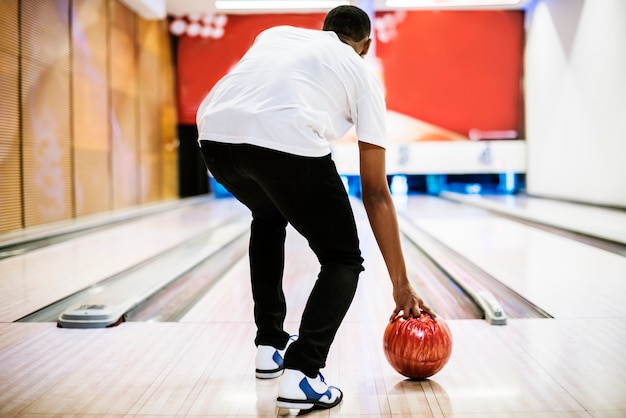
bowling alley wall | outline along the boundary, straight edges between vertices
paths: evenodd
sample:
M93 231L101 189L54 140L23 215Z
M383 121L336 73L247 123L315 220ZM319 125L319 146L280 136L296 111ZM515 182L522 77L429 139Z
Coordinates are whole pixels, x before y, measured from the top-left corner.
M626 135L624 125L626 112L626 0L535 0L524 10L377 12L374 17L374 54L366 59L385 87L388 110L389 147L387 164L389 173L421 174L522 173L526 175L526 192L533 195L609 206L626 207ZM264 28L278 23L319 29L324 15L230 15L202 23L212 29L208 36L181 34L178 39L178 110L181 123L193 124L198 103L218 78L225 74ZM339 170L346 174L358 174L358 162L352 132L332 148Z
M477 173L524 173L526 178L526 192L531 195L625 208L626 205L626 80L626 0L535 0L524 10L376 12L374 18L374 56L366 59L385 87L388 110L389 144L387 166L390 173L433 175ZM324 15L234 15L207 22L220 36L180 36L178 55L178 110L181 123L193 123L198 102L219 77L227 72L262 29L279 23L319 29ZM352 132L332 148L339 170L345 174L358 174L358 164Z
M626 208L626 0L538 0L527 12L524 80L527 157L526 179L528 192L535 195Z
M325 14L292 14L218 15L197 17L171 16L162 20L147 20L119 0L1 0L0 9L0 234L18 234L25 229L67 222L79 218L184 197L181 188L190 182L182 176L194 171L207 178L195 145L195 111L206 92L232 67L263 29L280 23L319 29ZM440 176L470 173L520 173L526 176L526 191L532 195L626 208L626 0L535 0L524 10L376 12L374 18L374 51L365 59L385 87L388 110L388 172ZM358 174L358 158L353 131L332 147L339 170L346 174ZM201 166L180 162L182 144L187 144Z
M68 222L76 218L177 197L176 126L174 68L167 22L144 20L117 0L1 0L0 9L0 233L59 222Z
M365 59L384 87L387 101L388 149L388 173L417 174L473 173L503 171L523 172L525 167L524 150L524 128L522 83L524 36L524 12L519 10L491 11L398 11L377 12L373 18L373 48ZM321 28L325 14L219 15L208 20L196 17L174 17L171 28L180 26L177 53L179 121L193 125L199 103L214 84L237 62L261 31L274 25L290 25L315 29ZM355 134L351 131L332 148L340 174L358 175L358 154ZM208 35L190 35L184 30L195 25L209 30ZM497 143L480 142L489 139L502 139Z

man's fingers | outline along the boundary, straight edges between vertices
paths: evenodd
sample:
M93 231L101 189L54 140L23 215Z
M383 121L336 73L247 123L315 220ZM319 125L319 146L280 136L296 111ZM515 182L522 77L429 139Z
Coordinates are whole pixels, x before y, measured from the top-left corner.
M437 315L436 315L434 311L427 306L420 302L418 306L407 306L406 309L396 307L392 313L389 319L391 322L400 317L400 316L407 320L411 315L415 318L420 318L421 313L425 313L435 319Z
M420 314L420 308L417 308L417 313L414 308L411 307L407 309L395 309L390 317L391 322L400 317L407 319L410 317L419 318Z
M430 308L426 307L421 307L422 311L426 313L434 319L436 318L436 315Z

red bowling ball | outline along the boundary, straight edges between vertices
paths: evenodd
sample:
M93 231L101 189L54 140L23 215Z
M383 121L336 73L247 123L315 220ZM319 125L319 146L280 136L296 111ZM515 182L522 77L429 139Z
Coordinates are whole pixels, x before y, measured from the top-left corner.
M401 374L411 379L420 380L428 378L441 370L450 358L452 350L452 337L449 327L441 317L434 319L427 314L422 313L419 318L408 318L398 317L388 324L385 330L383 338L383 345L385 356L392 367Z

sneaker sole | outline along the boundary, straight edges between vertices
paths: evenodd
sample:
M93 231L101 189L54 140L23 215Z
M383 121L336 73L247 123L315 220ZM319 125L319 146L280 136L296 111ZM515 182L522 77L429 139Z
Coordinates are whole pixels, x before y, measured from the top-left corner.
M337 405L342 401L343 397L343 393L341 393L337 399L333 403L329 403L317 401L303 400L291 399L279 397L277 399L277 406L280 408L291 409L295 409L306 410L314 408L319 409L329 409Z
M258 370L258 368L255 372L256 377L260 379L271 379L276 378L280 376L284 373L284 368L279 368L281 369L273 370Z

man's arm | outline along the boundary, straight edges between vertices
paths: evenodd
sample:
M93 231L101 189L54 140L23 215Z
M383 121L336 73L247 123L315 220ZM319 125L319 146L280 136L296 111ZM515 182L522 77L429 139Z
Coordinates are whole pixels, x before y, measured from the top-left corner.
M360 172L362 191L362 200L375 237L387 267L393 286L393 297L396 305L390 319L395 318L401 311L406 319L410 314L418 318L421 310L434 317L434 312L424 304L421 298L416 294L408 280L405 263L402 251L395 208L390 193L386 177L385 154L385 149L375 145L359 142L360 164Z

